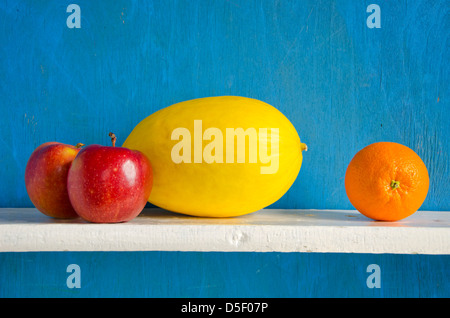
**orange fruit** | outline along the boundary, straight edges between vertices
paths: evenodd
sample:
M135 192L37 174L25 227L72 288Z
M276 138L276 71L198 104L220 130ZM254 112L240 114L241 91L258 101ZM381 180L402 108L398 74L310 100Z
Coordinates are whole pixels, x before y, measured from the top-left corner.
M429 176L426 166L419 156L411 149L401 144L392 142L376 142L362 149L354 156L348 166L345 177L345 187L347 195L351 203L361 214L378 221L397 221L405 218L416 212L423 203L427 195L429 186Z

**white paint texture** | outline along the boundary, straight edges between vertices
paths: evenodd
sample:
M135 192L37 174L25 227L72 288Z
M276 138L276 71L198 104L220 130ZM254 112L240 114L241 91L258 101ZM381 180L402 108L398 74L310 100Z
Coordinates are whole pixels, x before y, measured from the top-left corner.
M262 210L242 217L217 219L185 216L158 209L146 209L135 219L127 223L111 224L98 224L88 223L80 219L72 220L57 220L46 216L34 209L2 208L0 212L0 252L42 251L214 251L271 252L319 252L342 253L390 253L413 254L450 254L450 212L420 211L406 219L396 222L374 222L355 211L329 210Z

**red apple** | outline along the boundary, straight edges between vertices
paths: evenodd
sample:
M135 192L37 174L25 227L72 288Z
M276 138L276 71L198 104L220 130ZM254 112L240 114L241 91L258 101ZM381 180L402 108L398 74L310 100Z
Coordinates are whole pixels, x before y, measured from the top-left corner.
M110 223L127 222L138 216L145 206L150 195L153 183L153 174L151 164L147 157L141 152L115 146L116 137L111 132L113 146L90 145L82 149L73 162L68 177L68 189L70 201L78 214L87 221L95 223Z
M44 214L56 218L76 218L78 216L71 204L67 189L67 181L69 169L74 159L80 150L81 144L73 146L57 142L48 142L41 145L33 151L27 163L25 171L25 186L31 201L38 210Z

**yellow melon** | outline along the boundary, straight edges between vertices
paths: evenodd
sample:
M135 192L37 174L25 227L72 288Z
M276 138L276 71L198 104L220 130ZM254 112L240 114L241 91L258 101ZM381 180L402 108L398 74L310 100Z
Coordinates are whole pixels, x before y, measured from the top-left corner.
M125 141L123 147L141 151L148 157L152 164L154 175L154 183L149 202L168 211L195 216L208 217L231 217L251 213L264 208L280 199L288 190L296 179L302 163L302 151L306 150L306 145L302 143L294 126L280 111L268 104L255 99L236 96L219 96L184 101L162 109L142 120L133 130Z

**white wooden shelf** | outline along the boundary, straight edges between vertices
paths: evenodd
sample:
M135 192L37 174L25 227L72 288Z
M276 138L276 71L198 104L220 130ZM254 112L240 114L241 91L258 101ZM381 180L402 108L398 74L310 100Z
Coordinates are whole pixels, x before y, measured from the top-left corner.
M347 253L437 254L450 254L450 212L440 212L420 211L402 221L392 222L377 222L367 218L356 211L336 210L283 210L267 209L243 216L232 218L201 218L172 213L159 209L145 209L138 217L127 223L109 224L97 224L85 222L81 219L69 220L59 220L48 217L33 208L1 208L0 213L0 252L47 251L181 251L298 252Z

